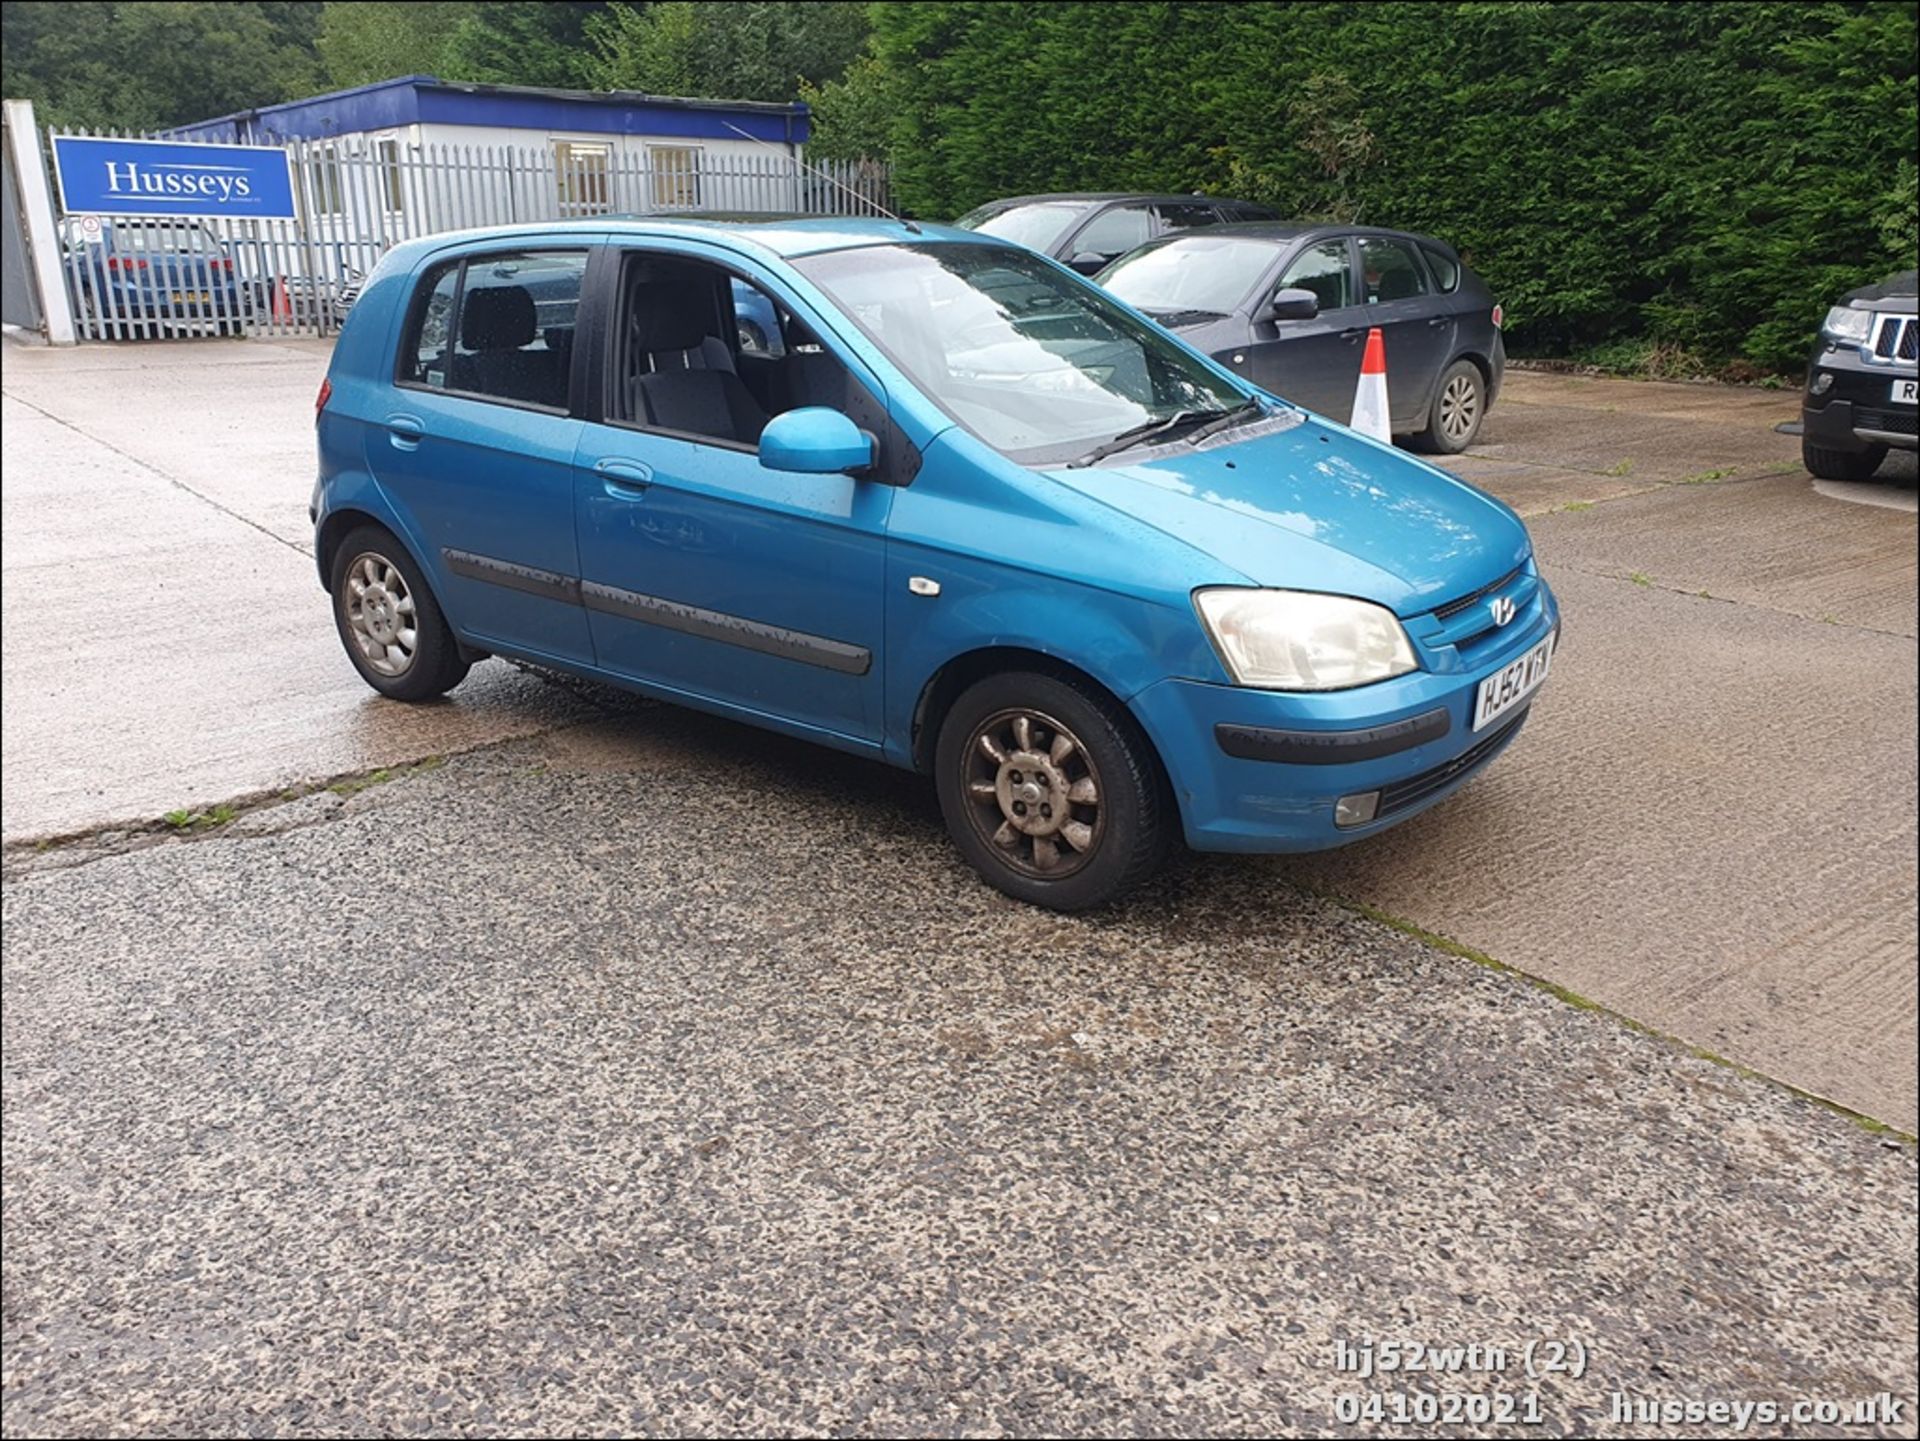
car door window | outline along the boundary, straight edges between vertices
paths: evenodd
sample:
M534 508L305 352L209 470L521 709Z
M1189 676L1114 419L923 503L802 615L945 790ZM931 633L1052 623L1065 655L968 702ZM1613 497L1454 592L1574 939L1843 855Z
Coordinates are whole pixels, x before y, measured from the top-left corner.
M1458 287L1462 270L1457 259L1434 245L1422 244L1421 249L1441 293L1453 293Z
M1155 210L1162 232L1180 231L1220 223L1220 214L1213 206L1205 204L1169 204L1156 205Z
M461 284L447 389L469 395L564 410L581 283L586 263L585 252L515 252L473 257L468 259Z
M1090 221L1072 243L1073 254L1091 253L1107 258L1113 258L1140 245L1150 238L1151 227L1148 211L1141 207L1120 207L1106 211Z
M1287 266L1276 289L1296 288L1308 290L1316 296L1321 311L1340 309L1355 304L1353 278L1346 240L1333 240L1316 245L1302 252Z
M774 301L762 290L744 279L733 277L731 291L739 355L779 359L785 354L781 317Z
M1377 237L1367 237L1360 240L1361 264L1366 302L1370 304L1417 298L1430 292L1423 268L1411 247L1396 241Z
M451 321L458 288L460 262L451 262L429 272L420 283L411 308L406 335L400 348L399 383L446 389L450 351Z

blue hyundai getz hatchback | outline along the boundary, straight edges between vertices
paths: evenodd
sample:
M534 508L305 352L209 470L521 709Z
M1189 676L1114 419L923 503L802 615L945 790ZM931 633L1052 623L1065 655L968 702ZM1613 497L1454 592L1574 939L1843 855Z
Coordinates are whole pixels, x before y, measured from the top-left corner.
M349 658L376 691L413 702L443 694L489 653L536 661L931 774L954 841L986 880L1019 899L1069 911L1108 902L1150 872L1176 835L1200 850L1271 852L1335 847L1404 820L1458 788L1513 740L1549 670L1560 618L1512 510L1443 472L1254 388L1048 258L968 232L879 220L741 224L609 219L434 237L393 249L347 319L318 403L317 560Z

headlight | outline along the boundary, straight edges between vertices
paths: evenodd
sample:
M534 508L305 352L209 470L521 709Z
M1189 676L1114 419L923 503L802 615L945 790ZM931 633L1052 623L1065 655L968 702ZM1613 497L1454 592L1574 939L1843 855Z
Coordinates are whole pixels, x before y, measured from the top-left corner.
M1321 691L1349 688L1393 677L1418 668L1409 640L1395 616L1383 607L1355 599L1305 592L1215 587L1194 593L1197 612L1237 684L1279 690Z
M1823 334L1832 339L1851 344L1864 344L1870 335L1873 313L1844 306L1837 306L1830 309L1821 327Z

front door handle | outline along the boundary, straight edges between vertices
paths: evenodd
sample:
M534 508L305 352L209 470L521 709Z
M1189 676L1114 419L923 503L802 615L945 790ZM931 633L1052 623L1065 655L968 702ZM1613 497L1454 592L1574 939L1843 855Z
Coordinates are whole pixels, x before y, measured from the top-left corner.
M610 456L595 463L594 472L602 478L609 493L628 496L643 492L652 484L652 471L644 463Z
M425 424L418 416L402 413L388 415L385 421L391 442L396 449L411 451L416 450L425 434Z

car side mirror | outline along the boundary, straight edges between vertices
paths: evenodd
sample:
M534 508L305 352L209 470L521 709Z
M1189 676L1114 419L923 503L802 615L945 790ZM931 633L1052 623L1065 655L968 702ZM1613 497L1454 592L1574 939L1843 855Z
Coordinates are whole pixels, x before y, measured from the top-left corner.
M1074 254L1068 263L1070 268L1083 275L1091 276L1104 269L1108 262L1108 257L1088 251Z
M828 407L805 407L781 413L766 424L759 441L758 458L764 467L779 471L812 474L839 474L868 470L875 462L876 441L842 412Z
M1290 287L1276 291L1270 303L1267 317L1274 320L1301 320L1315 318L1319 312L1318 298L1311 290Z

